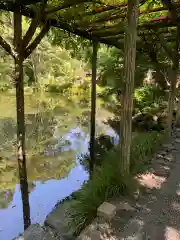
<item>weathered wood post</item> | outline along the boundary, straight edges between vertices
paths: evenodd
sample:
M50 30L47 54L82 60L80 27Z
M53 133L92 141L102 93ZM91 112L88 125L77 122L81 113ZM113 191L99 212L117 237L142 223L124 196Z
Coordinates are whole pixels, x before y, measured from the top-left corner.
M122 93L123 93L122 100L122 106L120 122L120 172L122 176L129 174L130 160L131 139L132 131L132 119L133 103L134 83L135 67L136 49L137 29L138 15L138 10L139 0L128 0L127 21L127 25L125 30L124 51L124 87Z
M90 160L89 164L90 174L90 179L92 179L94 166L95 158L95 128L96 110L96 84L97 66L97 57L98 43L95 41L93 41L92 46L93 44L92 61L92 73L91 90L91 114L90 139Z
M177 76L177 75L179 68L179 61L180 57L179 53L180 37L180 27L178 26L177 25L176 36L176 44L174 49L170 49L172 53L172 70L169 75L170 85L169 95L168 104L168 110L167 127L167 131L168 137L171 137L172 131L172 125L174 105L176 94ZM178 112L177 114L177 119L178 117Z

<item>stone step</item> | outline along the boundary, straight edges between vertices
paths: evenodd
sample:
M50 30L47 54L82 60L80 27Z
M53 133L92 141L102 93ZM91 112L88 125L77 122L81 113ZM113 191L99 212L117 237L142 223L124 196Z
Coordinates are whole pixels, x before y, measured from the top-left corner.
M57 206L46 218L45 222L45 226L47 226L53 229L54 232L62 239L67 240L71 239L75 239L75 237L73 235L73 229L70 229L68 222L68 217L69 219L68 213L72 202L71 202L72 200L68 201L66 201L57 205Z

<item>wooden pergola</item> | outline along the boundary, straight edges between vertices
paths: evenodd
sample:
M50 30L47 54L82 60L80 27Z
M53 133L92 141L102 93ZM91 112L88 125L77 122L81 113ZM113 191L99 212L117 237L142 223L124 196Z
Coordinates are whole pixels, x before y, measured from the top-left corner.
M92 175L95 156L94 150L95 132L96 93L96 77L97 43L101 43L121 49L124 47L124 42L130 41L130 50L125 48L126 53L133 51L133 46L136 46L144 51L150 52L152 41L160 43L166 52L172 63L172 69L176 72L179 66L179 37L180 5L180 1L166 0L159 0L159 7L150 5L148 0L133 0L134 4L128 5L127 0L61 0L57 5L49 4L45 1L25 0L0 0L0 9L6 11L14 12L16 16L15 27L20 26L20 21L18 24L18 16L24 16L32 19L30 26L22 40L22 44L20 49L18 43L22 39L19 32L19 38L15 36L16 42L14 50L0 35L0 44L15 60L16 63L20 55L21 63L26 59L37 46L51 27L59 28L86 39L91 40L93 45L92 64L92 82L91 105L91 129L90 152L91 159L90 168ZM133 104L134 72L132 68L129 75L125 71L125 78L124 97L122 103L121 134L120 136L121 140L121 160L129 154L130 148L132 108ZM171 123L173 101L175 90L176 76L170 80L171 84L169 102L169 113L170 111L169 122ZM38 26L42 29L32 42L32 39ZM22 89L23 83L19 84L17 79L17 89L20 85L21 89L19 93L23 96ZM129 27L130 22L134 21L134 29ZM127 10L132 13L132 18L128 18ZM132 67L135 68L135 57ZM135 42L131 37L136 36ZM174 47L168 44L174 43ZM125 65L129 60L125 59Z
M119 48L122 48L122 41L124 38L124 34L126 25L127 1L123 0L114 2L121 2L123 3L105 4L106 1L86 0L68 0L56 5L58 6L47 5L39 18L39 24L48 24L53 27L59 28L84 38L97 41L105 44ZM180 8L180 0L173 3L168 0L161 0L163 6L156 7L152 7L148 9L147 0L141 0L139 10L136 15L139 15L138 36L155 34L156 28L161 33L165 34L168 41L173 41L172 37L176 26L178 25ZM27 17L34 19L38 14L38 10L33 3L33 5L25 5L26 0L17 0L17 2L22 2L21 8L17 8L13 0L0 0L0 9L5 11L18 12ZM40 1L27 0L27 2L38 2ZM137 42L142 40L138 37ZM158 13L159 17L156 17Z

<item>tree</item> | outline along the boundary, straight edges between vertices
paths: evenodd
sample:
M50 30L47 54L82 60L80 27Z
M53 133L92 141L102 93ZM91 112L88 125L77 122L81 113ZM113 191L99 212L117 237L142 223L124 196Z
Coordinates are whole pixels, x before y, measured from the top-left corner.
M134 82L135 66L136 50L137 28L137 23L138 19L137 12L138 12L139 0L128 0L127 21L127 25L125 33L124 48L124 85L123 90L121 115L120 128L120 140L121 138L120 145L120 172L122 176L128 174L129 174L130 158L131 139L132 127L132 120L133 100Z

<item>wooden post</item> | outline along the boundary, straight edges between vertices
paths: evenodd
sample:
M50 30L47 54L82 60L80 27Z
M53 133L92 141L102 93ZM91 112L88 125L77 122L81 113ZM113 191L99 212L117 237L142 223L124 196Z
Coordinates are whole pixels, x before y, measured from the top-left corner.
M130 160L131 139L132 129L132 120L133 102L134 84L135 66L136 50L137 28L137 19L139 0L128 0L127 21L127 25L125 34L124 59L124 88L122 92L123 93L122 102L122 106L120 124L120 172L122 176L129 174Z
M90 135L90 160L89 164L90 174L90 179L92 179L94 166L95 158L95 127L96 109L96 84L97 60L97 42L93 41L93 45L92 62L92 75L91 92L91 118Z
M29 227L31 223L30 218L30 214L29 197L28 188L27 175L26 166L25 145L25 125L24 104L24 92L23 71L23 62L22 41L22 17L19 13L14 13L14 46L16 54L15 61L15 76L16 96L16 100L17 122L17 155L18 159L19 173L21 192L23 208L24 228L24 230ZM15 6L18 7L20 6Z
M172 68L169 75L170 85L169 97L168 102L168 109L167 126L167 131L168 137L171 137L172 131L172 123L173 115L174 105L176 94L176 93L177 75L179 67L179 58L180 58L179 54L180 36L180 27L178 26L177 25L176 36L176 41L175 50L174 48L175 55L173 59L172 60Z
M176 93L176 87L177 79L176 70L171 69L168 77L169 77L170 83L169 95L168 102L168 106L167 115L168 113L167 120L167 137L170 138L172 133L173 113L174 108L174 104Z

